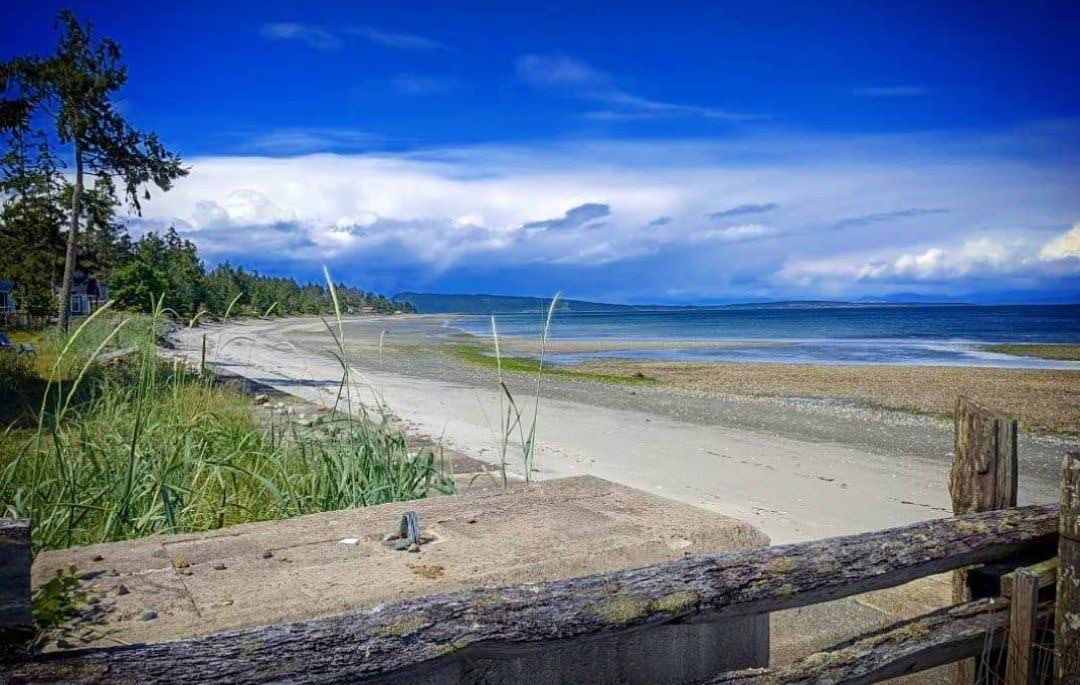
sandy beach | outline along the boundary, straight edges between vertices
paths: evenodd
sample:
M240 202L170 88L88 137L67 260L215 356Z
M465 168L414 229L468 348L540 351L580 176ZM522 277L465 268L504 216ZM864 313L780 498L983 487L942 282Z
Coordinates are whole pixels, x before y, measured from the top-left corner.
M562 375L545 377L541 389L534 477L542 479L588 473L754 522L776 542L804 540L886 527L949 514L946 476L952 449L952 422L939 416L898 411L846 395L853 381L840 379L830 386L828 371L818 376L796 368L784 386L778 370L747 369L758 392L734 393L723 378L733 370L713 364L714 376L649 365L648 372L663 382L620 384ZM392 413L406 430L495 465L499 460L499 384L494 368L461 360L452 350L464 338L445 326L444 317L366 317L344 324L355 399L374 409ZM205 333L210 363L311 401L332 403L342 376L326 326L318 319L283 319L181 330L176 336L181 352L196 359ZM1055 500L1061 453L1070 446L1070 437L1021 431L1021 503ZM955 381L938 368L904 369L908 378L881 378L879 386L914 385L920 372L924 383L937 378L942 386ZM1045 395L1076 393L1080 373L1047 374ZM509 373L504 377L515 398L528 404L536 382L529 375ZM507 468L520 474L521 466L511 443ZM769 388L756 379L777 377ZM862 376L880 376L880 370L868 369ZM619 362L618 373L630 371Z

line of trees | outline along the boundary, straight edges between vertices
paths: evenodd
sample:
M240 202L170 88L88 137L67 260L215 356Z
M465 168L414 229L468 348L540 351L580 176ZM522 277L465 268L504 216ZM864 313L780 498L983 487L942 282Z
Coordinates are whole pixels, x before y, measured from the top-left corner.
M163 293L165 306L189 317L202 310L221 317L232 303L232 313L243 315L325 313L332 307L328 290L320 285L264 276L225 263L207 272L194 245L171 228L162 236L152 232L133 242L116 213L124 205L139 213L152 185L163 192L188 173L179 155L167 149L154 133L136 130L119 112L113 98L128 79L118 44L106 38L95 42L90 24L81 24L71 11L62 11L58 17L59 40L54 55L19 57L0 64L0 205L0 278L16 282L16 298L23 310L38 317L57 312L60 326L66 329L70 311L68 305L76 266L104 280L121 306L142 310ZM347 311L370 307L379 312L412 309L374 294L340 285L338 296ZM52 288L60 284L59 304Z
M227 314L248 316L314 314L328 314L333 312L333 300L328 288L318 283L302 284L291 278L265 276L225 262L208 271L200 259L195 245L171 228L163 235L148 233L133 245L128 256L109 278L110 296L125 308L146 310L159 295L164 293L163 305L186 317L191 317L202 311L219 318ZM383 296L342 284L334 284L339 303L345 312L357 312L369 308L377 313L414 312L414 308L406 303L396 303Z

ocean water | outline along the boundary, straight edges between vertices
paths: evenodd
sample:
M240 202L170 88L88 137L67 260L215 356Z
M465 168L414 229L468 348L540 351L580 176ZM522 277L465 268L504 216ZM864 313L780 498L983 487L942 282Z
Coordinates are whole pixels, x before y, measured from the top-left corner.
M665 360L849 364L910 364L1080 369L1080 362L1057 361L990 353L981 348L991 343L1059 343L1080 344L1080 305L1006 306L857 305L840 307L832 306L751 307L678 310L638 310L555 314L550 335L555 340L602 340L614 343L611 349L583 354L553 354L548 357L557 364L606 357ZM499 335L538 338L544 321L540 314L496 314ZM448 325L479 336L491 336L490 316L459 316ZM751 344L718 348L678 347L678 340L744 341ZM618 341L671 340L671 345L662 349L618 349ZM763 340L779 344L762 347Z

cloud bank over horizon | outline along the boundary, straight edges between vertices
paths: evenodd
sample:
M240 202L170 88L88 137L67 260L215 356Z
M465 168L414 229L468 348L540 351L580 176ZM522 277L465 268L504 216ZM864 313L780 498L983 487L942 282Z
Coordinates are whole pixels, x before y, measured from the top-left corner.
M1080 297L1080 174L1066 163L1029 164L1013 139L994 142L896 135L885 137L839 137L806 143L792 137L695 141L571 141L531 145L484 145L393 153L321 154L282 157L210 156L191 159L192 175L145 207L143 218L128 222L135 233L175 226L213 263L229 260L262 270L316 278L325 263L339 279L385 290L497 291L502 293L549 294L559 289L576 297L632 302L701 302L763 299L875 297L903 291L935 296L1027 292L1033 298Z

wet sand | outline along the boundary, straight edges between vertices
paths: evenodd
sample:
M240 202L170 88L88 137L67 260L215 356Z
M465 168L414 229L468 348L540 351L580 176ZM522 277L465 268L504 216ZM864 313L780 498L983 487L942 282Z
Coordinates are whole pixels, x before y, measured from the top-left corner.
M951 417L958 395L966 395L1017 418L1021 427L1035 432L1080 434L1080 370L913 365L843 365L713 361L655 361L625 358L599 358L559 367L604 376L645 377L667 387L715 394L835 400L941 417ZM597 352L652 350L693 350L784 347L787 343L772 341L638 340L549 340L545 347L549 353L582 355ZM502 354L533 355L539 353L539 340L503 337L499 344ZM495 347L489 338L455 336L490 353Z
M916 413L950 417L958 395L966 395L1017 418L1022 429L1044 432L1080 432L1080 371L941 366L840 366L799 364L646 362L626 360L584 362L576 367L590 372L618 375L643 374L667 386L697 391L755 396L796 397L845 400Z
M949 514L947 475L952 445L952 423L942 417L889 410L848 392L854 381L820 375L815 387L810 370L781 385L782 373L767 387L759 377L721 383L705 370L649 369L661 382L605 383L565 376L545 377L541 390L534 478L546 478L587 473L698 505L754 523L779 543L877 529ZM357 395L396 414L403 428L493 464L499 462L500 387L495 369L460 359L451 346L468 341L437 317L368 317L346 325L348 355L356 370L353 380ZM291 320L241 323L207 330L210 361L311 401L330 402L342 377L340 367L330 354L333 344L320 320ZM1059 460L1071 439L1021 431L1021 502L1056 500ZM922 367L912 376L882 379L879 385L940 383L942 397L953 380L936 368ZM536 379L512 372L503 378L516 400L530 407ZM1078 375L1051 380L1043 395L1076 391ZM203 330L180 335L187 355L197 355ZM508 470L521 472L519 445L510 444ZM721 368L777 365L708 365L722 381ZM882 375L872 368L862 372L867 379ZM618 373L633 372L618 361Z
M787 346L788 343L773 341L688 340L678 341L656 339L610 340L570 339L572 340L548 340L543 347L548 353L561 354L582 354L605 351L681 349L686 350L717 350L739 348L774 348ZM536 338L500 337L500 351L509 354L539 354L541 344ZM493 352L495 345L488 340L466 335L457 337Z

